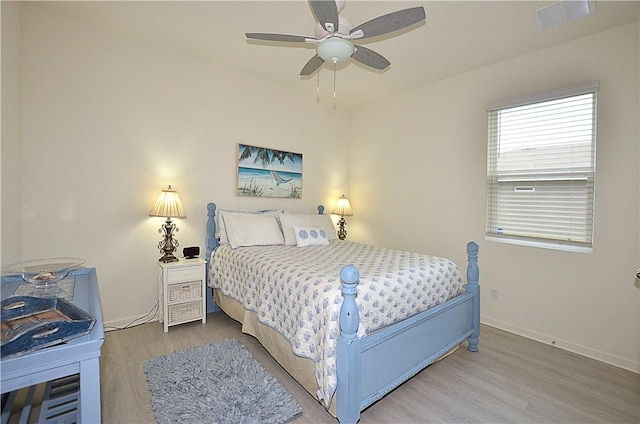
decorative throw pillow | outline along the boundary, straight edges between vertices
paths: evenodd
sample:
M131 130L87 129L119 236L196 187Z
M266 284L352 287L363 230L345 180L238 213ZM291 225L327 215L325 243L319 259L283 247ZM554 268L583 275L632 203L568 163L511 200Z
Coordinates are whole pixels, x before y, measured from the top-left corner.
M226 232L224 220L224 216L231 214L256 215L277 215L281 213L285 213L285 211L280 209L276 210L265 210L257 212L251 212L231 210L218 209L215 216L216 220L216 224L215 237L219 239L219 244L222 245L229 243Z
M328 240L338 239L330 215L308 214L297 214L289 213L287 214L280 214L278 216L284 237L284 245L294 246L297 245L296 235L294 229L294 225L302 227L318 227L324 229Z
M297 246L300 247L327 245L330 243L327 238L327 234L325 229L320 227L309 227L293 226L295 234Z
M282 245L284 241L283 235L275 215L265 214L224 214L222 218L226 232L227 239L232 249L240 247L247 246Z

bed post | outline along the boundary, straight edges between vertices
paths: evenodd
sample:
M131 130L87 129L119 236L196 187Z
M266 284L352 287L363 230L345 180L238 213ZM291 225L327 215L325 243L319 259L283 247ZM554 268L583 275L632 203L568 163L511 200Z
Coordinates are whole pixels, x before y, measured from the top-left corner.
M207 213L206 236L206 255L204 259L206 260L208 264L212 251L218 246L218 241L215 237L216 226L214 216L215 218L215 213L216 207L215 203L207 203Z
M206 251L204 259L206 260L205 275L208 283L209 269L209 263L212 251L217 247L219 243L215 236L216 231L215 214L216 207L215 203L208 203L207 208L206 240ZM221 310L216 304L213 297L213 289L207 286L206 295L207 303L206 310L207 314Z
M360 382L361 364L360 360L361 350L360 339L356 336L359 323L359 314L355 298L357 294L357 286L359 279L359 273L356 267L352 265L347 265L341 269L340 275L342 287L343 302L341 307L339 320L341 331L337 346L337 400L336 409L337 417L340 423L356 423L360 417Z
M468 338L468 350L475 352L478 351L478 347L480 330L480 291L479 278L478 255L479 247L478 243L472 241L467 244L468 263L467 272L467 287L466 291L473 294L472 315L473 334Z

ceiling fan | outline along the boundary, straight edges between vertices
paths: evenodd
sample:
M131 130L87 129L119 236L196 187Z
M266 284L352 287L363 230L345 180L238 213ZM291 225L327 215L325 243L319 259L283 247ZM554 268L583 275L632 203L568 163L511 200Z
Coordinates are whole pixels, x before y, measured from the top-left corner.
M260 33L246 33L246 38L259 40L296 43L315 44L317 54L308 61L301 70L300 75L305 76L313 74L326 61L334 64L351 58L363 64L378 70L385 70L391 64L386 58L374 51L360 45L354 45L352 41L363 40L387 34L403 29L426 19L426 15L423 7L415 7L394 12L375 18L355 27L344 17L339 15L344 7L344 0L308 0L318 22L316 26L315 37L282 34Z

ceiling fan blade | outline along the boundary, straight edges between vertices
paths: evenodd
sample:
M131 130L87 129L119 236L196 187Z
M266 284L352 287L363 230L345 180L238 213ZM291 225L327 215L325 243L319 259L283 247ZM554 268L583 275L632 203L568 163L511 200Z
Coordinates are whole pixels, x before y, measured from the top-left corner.
M308 0L318 21L324 29L330 32L338 32L339 20L338 15L339 15L337 6L335 0ZM330 23L333 25L332 29L327 28L325 24Z
M309 39L316 39L313 37L309 37L303 36L282 34L260 33L245 33L246 37L250 39L264 40L268 41L287 42L300 42L304 43Z
M324 62L324 60L317 55L316 55L310 59L305 65L301 71L299 76L307 76L313 74Z
M386 68L391 64L388 60L378 53L370 49L366 48L362 46L356 46L356 50L351 57L355 60L363 64L376 69L381 70Z
M426 14L423 7L416 7L402 10L378 17L364 23L352 29L349 34L353 34L359 30L364 34L359 39L369 38L390 33L402 29L426 19Z

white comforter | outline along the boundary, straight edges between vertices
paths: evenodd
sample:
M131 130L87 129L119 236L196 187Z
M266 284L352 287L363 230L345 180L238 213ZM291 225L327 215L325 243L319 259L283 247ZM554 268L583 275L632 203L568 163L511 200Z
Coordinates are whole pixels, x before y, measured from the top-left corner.
M339 312L342 301L339 273L344 264L354 264L360 272L357 300L360 316L359 336L363 337L368 333L418 313L464 292L466 283L458 267L448 259L336 240L327 245L311 247L276 246L245 247L233 250L226 244L215 249L210 260L209 285L243 304L246 309L256 313L259 321L281 333L290 342L294 354L312 359L316 365L316 377L319 389L318 396L328 406L336 388L336 348L339 335Z

